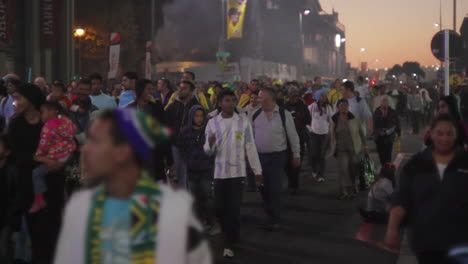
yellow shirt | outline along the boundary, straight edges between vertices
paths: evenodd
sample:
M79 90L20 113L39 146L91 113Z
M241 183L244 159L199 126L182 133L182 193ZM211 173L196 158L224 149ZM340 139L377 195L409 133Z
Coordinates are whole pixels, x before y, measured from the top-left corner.
M211 109L210 108L210 107L207 100L205 95L202 93L197 93L199 94L194 94L199 102L202 106L203 107L207 110ZM176 92L174 92L169 100L167 105L166 105L165 109L167 109L167 107L173 103L178 93Z
M334 107L337 101L344 97L343 96L339 90L335 88L331 90L328 96L329 103Z

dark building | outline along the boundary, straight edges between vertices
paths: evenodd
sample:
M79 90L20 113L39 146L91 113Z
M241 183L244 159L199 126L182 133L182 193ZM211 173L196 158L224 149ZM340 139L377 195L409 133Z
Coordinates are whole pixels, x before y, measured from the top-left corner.
M463 41L464 53L463 60L463 64L465 68L465 75L468 76L468 17L465 17L460 30Z
M285 80L311 78L317 75L332 77L344 77L346 65L345 46L345 28L339 22L337 13L329 14L324 13L318 0L282 0L248 1L244 24L244 33L242 38L226 40L220 39L223 27L221 2L180 0L169 4L164 7L165 26L157 32L156 40L158 52L158 59L156 67L159 75L164 75L189 69L197 73L202 80L219 79L231 80L236 79L248 80L259 77L267 77ZM229 65L227 70L221 71L217 65L216 53L223 48L231 54L228 58Z
M0 23L7 25L0 30L0 73L15 72L25 79L43 76L50 82L56 78L68 81L77 76L86 76L96 71L106 77L109 70L109 37L112 32L121 33L119 69L117 79L123 71L135 71L143 76L145 59L146 41L153 40L153 78L160 76L177 76L184 70L194 70L201 80L217 79L230 80L239 79L248 80L262 76L285 80L311 78L316 75L331 77L343 77L346 60L344 44L345 29L339 22L337 13L325 14L318 0L248 0L245 16L243 38L226 40L223 35L225 8L221 7L228 1L198 0L98 0L0 0L0 13L7 14L0 17ZM220 51L231 54L223 65L217 57ZM74 36L74 32L78 27L85 30L84 36ZM340 46L336 40L338 34Z

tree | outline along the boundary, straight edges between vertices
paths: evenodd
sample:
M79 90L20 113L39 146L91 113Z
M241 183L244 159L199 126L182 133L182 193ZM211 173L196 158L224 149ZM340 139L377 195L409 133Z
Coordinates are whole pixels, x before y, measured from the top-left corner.
M414 73L415 73L419 80L420 77L425 78L425 71L423 70L418 62L410 62L408 61L404 63L402 67L404 72L408 78L412 78Z
M394 75L397 79L400 75L404 74L404 71L402 66L398 64L395 64L387 73L385 78L389 80L394 78L393 77Z

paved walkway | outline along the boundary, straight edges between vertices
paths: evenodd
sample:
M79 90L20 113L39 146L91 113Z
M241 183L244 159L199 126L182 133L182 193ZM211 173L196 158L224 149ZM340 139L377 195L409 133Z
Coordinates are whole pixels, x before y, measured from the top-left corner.
M400 255L390 252L375 244L359 241L356 236L362 225L362 221L358 211L359 206L365 206L367 193L363 192L353 200L347 201L338 200L338 187L337 176L338 170L334 157L327 161L326 179L324 183L317 183L312 179L310 167L306 163L301 174L301 191L295 196L289 195L285 190L282 194L282 218L284 226L283 231L275 233L269 232L259 228L266 220L259 193L245 193L242 211L241 242L236 252L236 258L232 260L222 259L221 237L212 237L216 263L238 263L247 264L251 263L286 264L330 264L355 263L364 264L368 263L391 264L412 264L410 252L403 248ZM401 152L413 153L420 149L420 138L413 136L404 136ZM382 241L385 228L385 226L375 227L372 235L374 239ZM372 152L371 156L373 160L377 160L377 154ZM284 185L288 182L285 178Z
M213 238L216 263L238 263L247 264L251 263L286 264L306 264L317 263L322 264L365 263L394 264L407 256L404 250L401 256L394 254L375 245L357 240L356 235L363 223L357 209L361 206L365 206L367 193L363 192L355 199L348 201L338 200L338 186L337 177L338 169L333 157L327 161L326 181L319 184L312 180L311 171L307 164L303 169L301 175L301 192L295 196L289 195L286 191L282 193L282 216L285 227L283 231L275 233L268 232L259 228L266 220L259 193L245 193L242 214L241 242L236 252L236 258L232 260L223 259L220 237ZM414 136L405 136L402 145L402 152L412 153L420 149L420 140ZM376 229L377 235L383 238L384 226ZM372 159L377 160L376 153L372 153ZM400 262L407 264L414 262Z

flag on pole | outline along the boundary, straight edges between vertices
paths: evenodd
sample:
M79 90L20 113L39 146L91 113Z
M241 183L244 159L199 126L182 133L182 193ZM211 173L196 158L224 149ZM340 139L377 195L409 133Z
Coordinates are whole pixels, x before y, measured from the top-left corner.
M243 38L243 28L244 22L247 3L248 0L228 0L227 9L227 39L236 38Z
M147 41L146 44L146 49L145 66L145 78L151 81L152 73L151 57L152 43L151 41Z
M121 37L120 33L111 33L110 36L109 58L109 66L108 79L111 79L116 78L117 72L118 72L120 55L120 43Z

